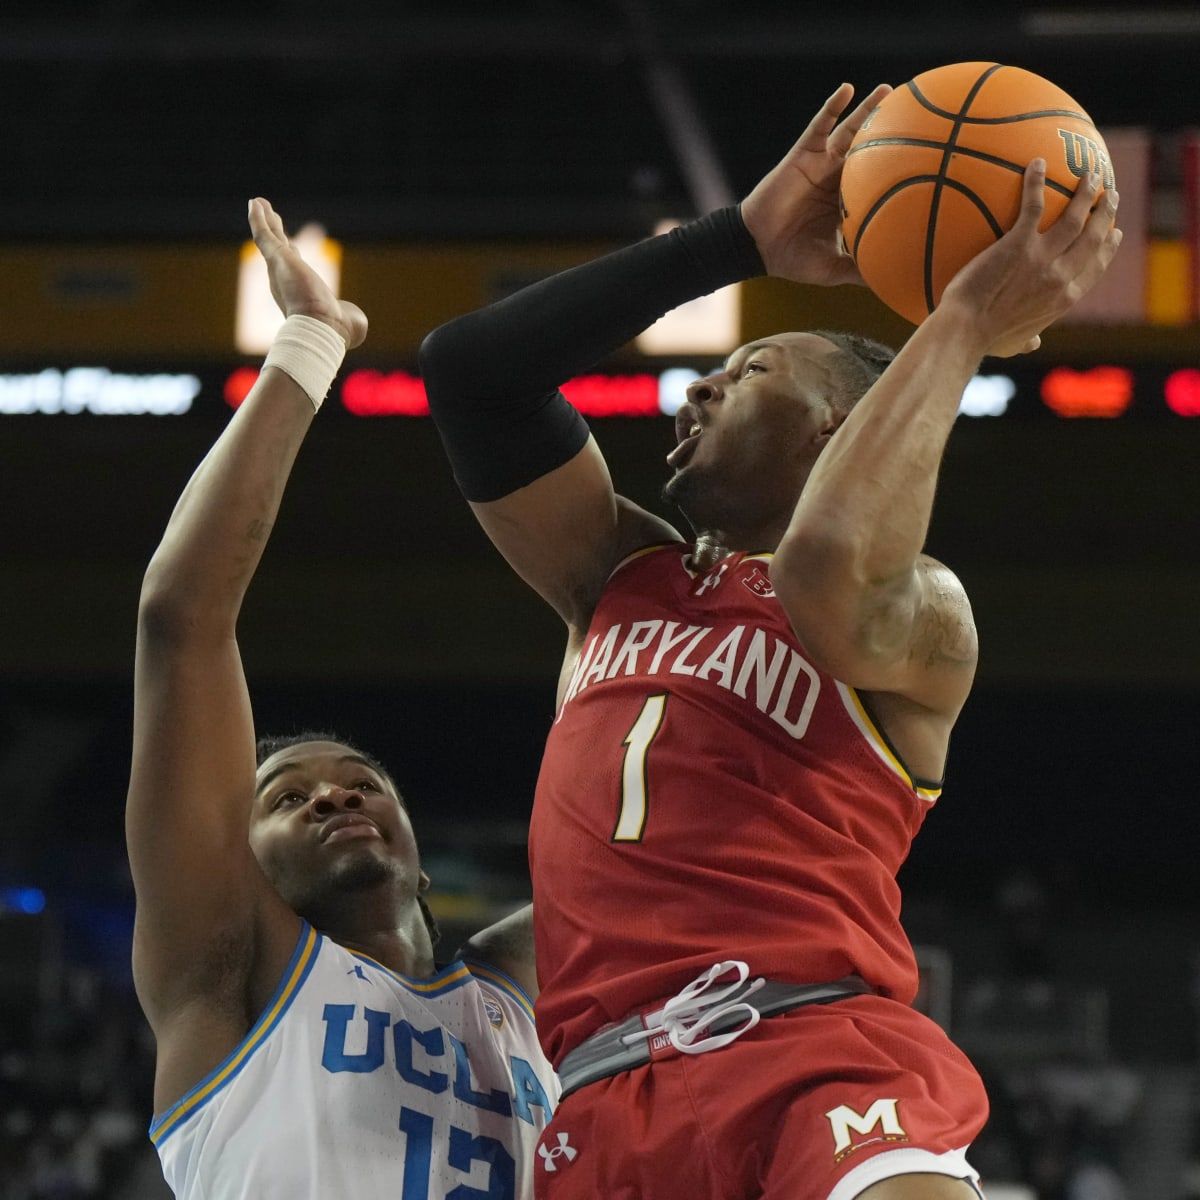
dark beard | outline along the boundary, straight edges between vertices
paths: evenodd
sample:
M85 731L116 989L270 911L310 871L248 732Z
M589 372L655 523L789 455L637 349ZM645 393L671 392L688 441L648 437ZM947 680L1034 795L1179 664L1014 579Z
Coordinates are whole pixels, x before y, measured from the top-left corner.
M314 927L324 929L336 927L342 923L338 918L348 910L356 907L359 894L392 881L398 875L395 863L370 855L362 855L340 863L337 869L312 882L312 886L296 899L290 906Z
M671 505L679 510L695 532L705 527L697 518L695 514L698 508L703 507L694 478L685 473L681 473L672 476L662 487L660 497L664 503Z

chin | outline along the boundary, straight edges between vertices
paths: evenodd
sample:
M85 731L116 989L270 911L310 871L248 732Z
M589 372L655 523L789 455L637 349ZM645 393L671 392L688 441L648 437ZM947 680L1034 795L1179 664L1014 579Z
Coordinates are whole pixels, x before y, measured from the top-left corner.
M715 503L713 480L705 478L705 474L690 464L674 475L663 486L661 496L663 500L679 509L695 531L699 532L705 529L722 527L722 522L716 510L721 506Z
M373 886L391 879L397 872L397 866L391 860L371 852L370 847L364 847L364 853L345 856L329 873L328 878L331 885L339 890L355 890Z
M396 865L389 860L369 854L359 854L345 857L325 870L317 877L311 877L285 897L290 907L315 925L324 920L331 909L335 910L344 905L346 898L389 882L397 873Z

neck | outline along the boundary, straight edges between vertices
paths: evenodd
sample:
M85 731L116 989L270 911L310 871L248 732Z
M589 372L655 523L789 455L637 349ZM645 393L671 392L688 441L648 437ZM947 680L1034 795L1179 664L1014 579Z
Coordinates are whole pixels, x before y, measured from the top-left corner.
M398 924L395 913L390 914L390 919L377 924L360 910L348 919L327 920L320 927L332 940L350 950L360 952L396 972L411 977L420 978L432 975L435 971L432 942L421 909L414 899L400 914Z
M725 557L737 551L750 553L773 552L777 549L788 527L791 513L786 518L763 526L721 529L706 529L698 532L692 557L693 568L702 571L710 569Z

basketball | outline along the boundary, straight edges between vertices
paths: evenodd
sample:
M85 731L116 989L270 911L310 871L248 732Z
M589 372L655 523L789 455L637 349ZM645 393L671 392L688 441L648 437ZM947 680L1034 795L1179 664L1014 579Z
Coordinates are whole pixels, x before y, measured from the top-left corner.
M889 307L915 324L927 317L958 270L1012 227L1019 214L1024 169L1033 158L1043 157L1047 165L1043 230L1061 214L1082 176L1098 171L1105 189L1115 186L1106 145L1085 110L1067 93L1040 76L1016 67L984 62L964 62L926 71L889 95L861 127L848 152L841 183L842 237L868 287Z

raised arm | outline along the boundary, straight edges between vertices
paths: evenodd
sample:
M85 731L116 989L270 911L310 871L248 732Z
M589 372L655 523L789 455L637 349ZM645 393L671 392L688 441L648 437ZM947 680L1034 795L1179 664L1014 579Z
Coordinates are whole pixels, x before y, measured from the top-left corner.
M830 97L793 150L739 209L720 210L688 225L539 282L506 299L434 330L422 346L421 365L433 413L457 478L481 524L511 565L577 631L586 626L599 593L617 559L645 544L680 537L668 524L617 498L606 466L584 423L558 390L561 384L627 342L670 309L722 286L763 273L764 247L771 245L771 272L814 283L846 282L854 270L836 244L838 172L852 136L886 89L877 89L839 127L837 123L853 93L845 84Z
M1090 216L1098 181L1085 179L1060 219L1040 234L1045 165L1034 163L1025 174L1022 214L1013 230L964 268L944 293L943 300L850 413L817 460L770 569L776 592L803 642L826 669L856 688L897 695L952 720L965 700L975 668L976 640L970 610L960 583L946 568L923 555L940 462L964 389L984 355L1009 355L1038 348L1040 332L1074 303L1100 278L1121 241L1114 227L1116 196L1108 193Z
M127 840L137 900L134 946L134 984L159 1042L157 1099L170 1099L207 1069L220 1041L242 1036L233 1026L255 1013L277 981L298 934L299 922L268 886L248 846L248 825L255 780L254 727L234 630L242 601L267 541L296 453L315 413L315 402L287 372L297 374L311 390L314 349L290 350L285 344L297 322L288 322L256 385L184 489L144 577L138 617L132 771L126 813ZM280 220L263 200L251 202L250 221L257 245L267 260L273 293L286 315L305 317L299 337L311 342L331 377L346 347L362 342L367 320L354 306L338 302L287 242Z

